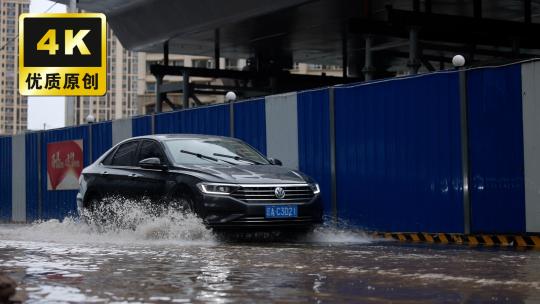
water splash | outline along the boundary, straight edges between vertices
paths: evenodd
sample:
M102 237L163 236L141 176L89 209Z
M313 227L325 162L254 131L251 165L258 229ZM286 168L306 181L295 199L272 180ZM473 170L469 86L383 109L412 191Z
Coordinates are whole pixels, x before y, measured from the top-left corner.
M314 229L313 231L305 236L304 241L311 243L338 243L361 244L365 244L373 242L373 238L369 237L364 231L353 228L348 228L338 227L331 225L324 225Z
M186 213L173 207L163 207L153 206L146 200L129 200L120 198L108 199L105 204L91 212L87 211L83 212L80 217L69 216L60 221L58 220L39 221L27 226L14 229L2 230L2 234L8 234L11 239L30 241L42 241L80 243L130 244L146 244L150 242L160 244L211 243L215 240L212 232L204 225L201 219L190 213Z
M305 236L304 241L311 243L341 243L360 244L364 244L373 242L373 238L369 236L366 232L356 227L345 220L341 219L336 219L326 216L324 219L324 224L315 228L315 229Z
M147 199L131 200L116 197L107 199L100 207L90 211L84 211L80 217L70 216L60 220L39 221L27 226L5 229L0 229L0 235L12 240L83 244L145 245L176 244L182 245L213 244L217 242L264 242L319 243L339 243L362 244L369 243L373 240L364 232L355 228L344 221L336 221L326 217L325 224L308 231L293 233L287 230L281 231L261 232L245 231L237 233L228 232L216 234L206 227L200 218L193 214L184 212L173 203L166 206L153 204Z

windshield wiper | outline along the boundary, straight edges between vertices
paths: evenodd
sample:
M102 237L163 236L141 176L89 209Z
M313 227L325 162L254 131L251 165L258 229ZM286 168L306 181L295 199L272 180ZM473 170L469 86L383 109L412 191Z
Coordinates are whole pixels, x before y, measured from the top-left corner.
M183 153L195 156L199 158L204 159L210 160L215 162L222 161L230 164L235 165L234 163L226 161L226 160L219 159L209 156L202 154L189 151L184 150L180 150L181 153Z
M229 155L217 153L213 153L214 156L230 158L238 161L239 160L249 162L253 164L262 165L264 165L265 164L254 160L236 155Z

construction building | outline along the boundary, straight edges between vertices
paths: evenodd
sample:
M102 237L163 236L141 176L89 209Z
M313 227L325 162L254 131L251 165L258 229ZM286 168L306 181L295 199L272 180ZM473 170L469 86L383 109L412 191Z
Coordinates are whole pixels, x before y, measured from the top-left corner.
M19 95L18 86L18 58L19 54L17 37L18 35L18 18L20 14L29 12L29 8L30 0L0 0L0 101L0 134L14 134L26 130L27 126L28 112L27 97Z

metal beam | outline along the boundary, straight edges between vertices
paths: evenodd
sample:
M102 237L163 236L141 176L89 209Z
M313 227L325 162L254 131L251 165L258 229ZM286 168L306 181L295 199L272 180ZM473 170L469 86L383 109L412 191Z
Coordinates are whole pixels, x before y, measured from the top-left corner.
M394 42L390 42L377 45L374 46L372 42L371 48L370 48L372 52L380 51L390 49L404 47L409 45L409 42L407 41L396 41ZM369 36L373 37L372 35Z
M365 81L369 81L373 79L374 68L372 60L372 41L373 39L371 35L367 35L365 38L365 63L364 67L362 71L363 72Z
M164 42L163 50L164 58L164 65L167 66L169 65L169 42L168 40Z
M231 90L198 90L192 89L191 91L192 95L189 96L193 96L194 94L199 95L227 95L225 94ZM251 97L258 96L269 95L269 93L267 92L250 92L244 95Z
M418 46L419 42L418 35L418 28L414 26L410 28L410 34L409 49L409 59L408 63L409 71L410 74L417 74L420 66L420 62L418 58Z
M174 75L181 76L187 71L191 77L225 78L244 80L254 80L268 79L272 76L290 80L309 81L307 82L321 83L336 84L343 83L344 79L340 77L326 76L310 75L292 74L287 71L271 72L244 71L228 70L219 70L203 68L197 68L177 66L150 65L151 73L156 76Z
M343 25L342 36L342 77L346 79L348 76L347 70L348 64L348 31L347 26Z
M169 106L170 107L174 110L177 109L177 106L172 103L166 96L164 99L164 100Z
M383 51L381 52L385 55L383 56L388 56L400 58L409 58L409 53L407 52L389 50L387 51ZM438 61L451 62L453 58L449 57L445 57L441 55L435 55L423 54L422 57L427 60L434 61Z
M170 82L162 84L161 84L159 89L160 93L165 93L182 92L183 88L183 84L180 80L180 82Z
M423 57L421 57L420 60L423 65L431 72L437 71L436 70L433 66L428 60Z
M192 92L191 97L196 105L199 106L203 105L202 104L202 103L198 97L193 93Z
M175 75L182 76L186 70L190 75L198 77L221 78L245 79L256 78L259 74L255 72L247 71L223 70L219 70L203 68L198 68L178 66L151 65L150 69L153 75Z
M214 67L217 71L218 70L220 69L220 31L219 29L215 29L214 34Z
M520 43L519 38L514 38L513 41L512 52L512 56L517 58L518 57L520 56Z
M183 78L182 84L183 84L182 106L185 110L186 109L189 107L189 97L191 93L190 88L189 80L190 76L189 71L184 71L183 76L182 74Z
M229 91L250 92L254 92L266 94L270 92L270 88L263 88L261 87L257 88L251 87L216 85L190 83L192 93L193 92L199 90L216 90ZM183 80L176 82L172 82L166 83L161 85L161 93L182 93L184 88Z
M162 76L156 76L156 85L155 83L156 91L156 102L154 110L155 113L159 113L162 112L162 98L161 89L163 78Z

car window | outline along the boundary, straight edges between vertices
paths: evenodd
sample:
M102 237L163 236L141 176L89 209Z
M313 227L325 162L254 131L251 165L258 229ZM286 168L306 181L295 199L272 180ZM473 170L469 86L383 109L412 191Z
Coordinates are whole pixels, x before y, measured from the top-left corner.
M142 142L138 158L137 163L142 160L147 158L156 157L160 159L162 163L165 163L165 159L163 155L161 147L157 142L148 140L146 140Z
M111 165L112 161L112 159L115 153L114 153L116 149L112 149L114 150L112 151L103 159L102 164L105 165Z
M116 151L112 159L111 165L116 166L135 166L135 155L137 151L137 148L139 141L131 141L121 145Z
M197 153L216 158L219 162L223 162L223 160L239 164L248 164L248 162L226 158L214 156L214 153L219 154L235 156L238 156L257 163L268 164L268 162L260 153L241 141L224 138L190 138L186 139L174 139L165 141L165 144L170 153L174 158L174 162L180 164L207 164L213 162L210 160L181 152L182 150Z

